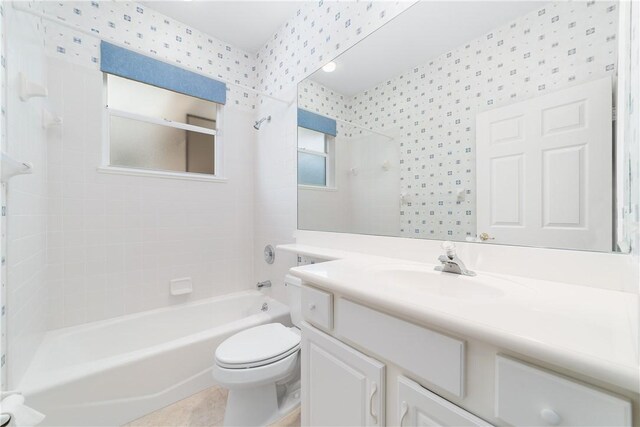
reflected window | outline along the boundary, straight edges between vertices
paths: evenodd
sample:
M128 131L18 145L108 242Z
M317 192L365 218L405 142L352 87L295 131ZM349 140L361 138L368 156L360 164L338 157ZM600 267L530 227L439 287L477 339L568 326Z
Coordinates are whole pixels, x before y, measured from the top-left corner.
M334 161L333 146L334 138L323 133L300 127L298 127L298 184L321 187L329 187L333 186L333 167Z
M220 174L216 167L218 104L205 100L108 74L106 74L107 96L107 108L109 124L109 166L176 172L184 172L214 175Z

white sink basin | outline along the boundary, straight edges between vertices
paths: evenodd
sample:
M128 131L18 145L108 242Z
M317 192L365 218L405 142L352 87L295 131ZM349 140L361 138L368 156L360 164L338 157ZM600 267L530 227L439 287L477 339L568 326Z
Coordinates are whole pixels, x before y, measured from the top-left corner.
M373 275L376 284L385 288L399 290L406 289L417 290L442 297L457 299L497 299L503 297L510 291L525 288L521 284L489 275L466 276L436 271L433 267L407 264L399 265L379 265L368 269Z

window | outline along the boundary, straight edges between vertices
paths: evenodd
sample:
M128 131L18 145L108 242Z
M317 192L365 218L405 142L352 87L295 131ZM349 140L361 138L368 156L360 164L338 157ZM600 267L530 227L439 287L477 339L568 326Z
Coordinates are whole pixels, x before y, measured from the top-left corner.
M302 127L298 127L298 184L320 187L334 187L334 181L333 173L335 164L335 159L333 147L334 143L334 138L329 135Z
M113 167L221 176L219 156L220 149L217 134L219 123L219 104L213 102L109 74L105 74L107 99L108 136L109 146L105 153L108 165Z

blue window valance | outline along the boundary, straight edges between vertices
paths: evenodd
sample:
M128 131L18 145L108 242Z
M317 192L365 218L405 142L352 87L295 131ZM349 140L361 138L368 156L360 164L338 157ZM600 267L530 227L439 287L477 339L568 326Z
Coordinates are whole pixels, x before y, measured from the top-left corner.
M336 136L337 130L336 120L314 113L299 108L297 113L298 119L298 126L330 135Z
M222 104L226 103L226 85L218 81L164 62L145 56L106 42L101 41L101 71L140 82Z

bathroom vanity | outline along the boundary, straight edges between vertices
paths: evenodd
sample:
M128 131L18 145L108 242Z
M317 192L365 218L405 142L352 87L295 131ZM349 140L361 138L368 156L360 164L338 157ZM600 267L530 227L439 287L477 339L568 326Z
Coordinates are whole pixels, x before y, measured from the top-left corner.
M475 278L434 271L434 265L374 256L340 254L344 259L293 268L290 273L302 279L303 338L302 343L303 425L356 425L453 426L522 425L625 426L637 425L638 397L637 298L626 293L479 271Z
M523 2L506 2L488 15L489 4L421 1L298 83L297 144L298 199L296 244L278 246L288 252L332 261L295 267L289 272L302 280L303 337L302 342L303 425L383 425L640 426L639 299L640 273L637 180L625 176L637 176L637 141L629 129L640 124L622 100L636 99L637 39L629 39L640 12L633 2L552 2L472 36L464 34L490 15L494 17ZM441 248L442 241L458 241L460 257L450 243ZM445 33L452 27L459 42Z

